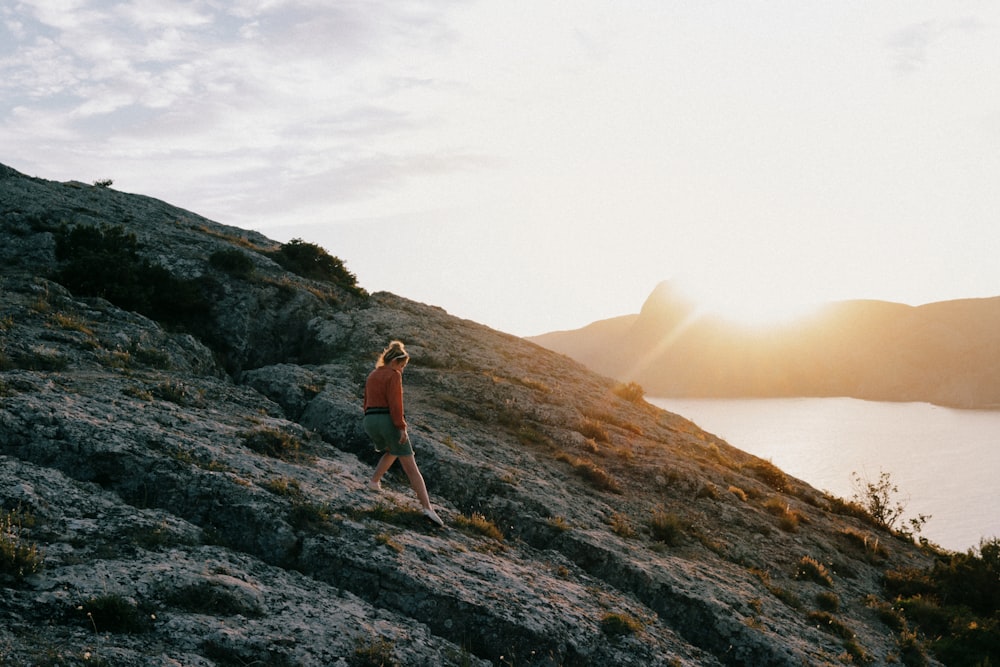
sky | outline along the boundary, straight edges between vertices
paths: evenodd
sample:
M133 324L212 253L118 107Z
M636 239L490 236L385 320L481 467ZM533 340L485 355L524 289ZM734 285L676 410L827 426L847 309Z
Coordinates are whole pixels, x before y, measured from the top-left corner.
M0 7L0 162L31 176L60 181L112 179L114 189L156 197L224 224L257 230L280 242L300 237L340 257L368 291L386 290L516 335L533 335L636 312L659 282L666 280L709 307L742 319L776 316L802 304L841 299L879 299L911 304L1000 295L1000 4L992 0L573 0L123 0L7 0Z

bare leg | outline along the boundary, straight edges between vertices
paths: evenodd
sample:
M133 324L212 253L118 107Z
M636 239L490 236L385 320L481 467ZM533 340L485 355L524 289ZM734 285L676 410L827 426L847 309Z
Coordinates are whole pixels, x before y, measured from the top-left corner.
M404 456L399 459L402 467L408 478L417 496L422 508L427 509L431 508L429 497L424 480L416 463L414 456Z
M371 488L376 489L379 487L381 478L385 474L398 457L387 452L382 456L377 465L374 473L369 485Z

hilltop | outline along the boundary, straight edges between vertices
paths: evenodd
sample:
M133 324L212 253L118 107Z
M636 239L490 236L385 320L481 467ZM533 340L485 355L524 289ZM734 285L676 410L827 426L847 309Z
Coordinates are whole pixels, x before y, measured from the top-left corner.
M923 571L935 562L935 553L885 529L856 506L822 492L642 399L642 393L535 344L396 295L366 292L338 259L305 242L280 244L254 232L228 227L154 199L94 185L45 181L0 166L0 498L5 570L0 572L0 664L15 665L722 665L932 664L884 587L886 573ZM376 457L359 426L363 380L383 345L402 338L413 357L404 377L408 414L421 467L447 528L427 524L398 468L386 478L381 495L365 489Z
M715 316L704 315L666 282L655 287L638 314L599 321L577 330L553 332L529 338L534 342L565 354L610 377L641 384L650 395L665 397L734 397L845 396L874 401L918 401L959 408L1000 408L1000 297L949 301L913 306L870 299L827 303L808 315L771 327L743 327Z

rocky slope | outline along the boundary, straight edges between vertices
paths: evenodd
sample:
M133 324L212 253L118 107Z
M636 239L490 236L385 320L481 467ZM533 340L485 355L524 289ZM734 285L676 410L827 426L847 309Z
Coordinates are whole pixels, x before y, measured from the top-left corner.
M260 235L221 225L152 199L83 184L47 182L0 167L0 501L7 524L0 524L0 665L790 665L889 664L910 656L906 638L890 627L880 581L887 570L927 566L931 556L878 528L845 505L722 441L682 417L655 409L635 392L539 346L403 298L300 277L274 261L280 246ZM413 358L405 376L407 405L420 465L447 527L438 530L423 519L401 472L391 472L381 495L365 489L375 457L360 428L360 394L376 353L392 338L405 340ZM69 269L65 244L73 227L105 229L104 244L134 233L136 258ZM85 286L111 264L141 267L149 283L141 296L104 284L104 296L137 302L139 311L71 291L59 280Z
M641 384L651 396L719 397L846 396L877 401L920 401L961 408L1000 408L1000 297L939 302L916 307L881 301L848 301L828 304L815 313L788 324L766 329L740 327L713 317L700 316L695 307L665 283L655 289L638 314L601 321L575 331L554 332L530 338L534 342L567 355L608 376Z

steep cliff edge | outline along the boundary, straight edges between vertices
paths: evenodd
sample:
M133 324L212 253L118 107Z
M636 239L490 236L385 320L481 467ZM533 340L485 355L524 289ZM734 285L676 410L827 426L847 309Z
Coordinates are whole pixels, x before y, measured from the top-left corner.
M252 232L226 227L158 201L105 188L29 178L5 168L0 173L0 503L10 519L3 543L17 546L20 569L0 576L0 664L215 665L775 665L889 663L903 655L906 638L886 624L881 579L888 570L929 566L931 556L846 510L845 504L726 444L680 416L655 409L614 382L534 344L397 296L299 276L276 260L280 245ZM424 521L401 474L391 474L381 495L364 488L375 458L360 428L360 394L375 354L392 337L405 340L413 358L405 376L407 405L419 462L448 527L438 530ZM66 245L73 228L105 230L89 237L150 289L82 297L58 281L72 275L79 285L96 285ZM110 297L137 299L140 311L115 306Z

